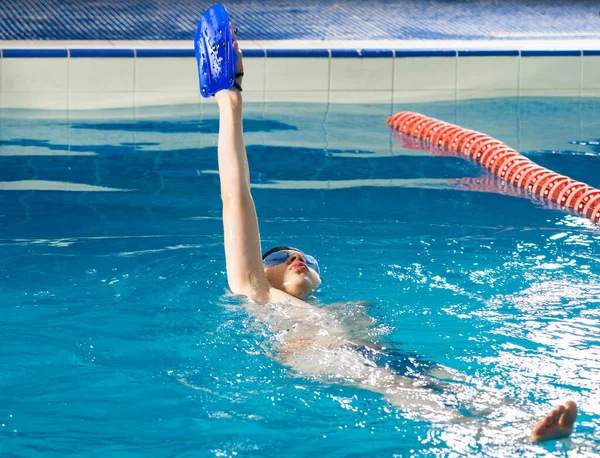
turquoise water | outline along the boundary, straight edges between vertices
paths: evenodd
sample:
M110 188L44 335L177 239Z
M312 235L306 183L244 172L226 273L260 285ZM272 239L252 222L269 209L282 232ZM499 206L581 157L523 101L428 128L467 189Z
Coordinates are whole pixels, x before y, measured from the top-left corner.
M600 188L600 99L510 99L392 105L247 104L245 110L246 141L264 249L287 242L318 257L324 281L316 295L320 305L335 314L355 335L410 352L463 373L515 400L489 416L485 427L421 420L394 408L381 394L297 373L269 355L275 333L253 316L239 299L227 294L216 156L217 111L214 105L98 111L86 114L3 111L0 140L0 364L0 455L5 456L304 456L318 453L327 456L591 456L600 453L600 232L591 222L523 198L499 193L503 188L476 166L461 159L402 148L384 123L389 115L400 110L417 111L493 135L547 167ZM523 441L528 429L515 420L517 413L534 420L568 398L580 405L580 416L572 438L532 446Z

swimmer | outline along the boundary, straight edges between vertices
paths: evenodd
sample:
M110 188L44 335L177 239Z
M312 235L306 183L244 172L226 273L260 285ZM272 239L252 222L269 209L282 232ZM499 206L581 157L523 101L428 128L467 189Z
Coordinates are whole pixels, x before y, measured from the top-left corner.
M237 56L235 85L231 89L221 90L215 94L219 109L218 161L223 211L224 241L228 284L232 293L247 297L247 308L273 331L279 344L275 357L281 362L302 374L363 388L384 395L391 403L409 414L432 421L471 422L486 422L482 417L509 403L502 395L482 386L475 381L450 369L439 366L429 367L426 373L403 375L390 368L389 364L377 364L387 358L386 349L364 341L357 341L333 312L308 303L309 296L321 283L319 264L315 258L294 247L278 246L261 255L258 220L250 189L249 171L242 129L242 94L241 89L244 67L235 32L231 29L234 50ZM534 426L529 436L531 443L566 437L571 434L577 415L577 408L574 402L568 401L551 412ZM456 409L457 404L466 408Z

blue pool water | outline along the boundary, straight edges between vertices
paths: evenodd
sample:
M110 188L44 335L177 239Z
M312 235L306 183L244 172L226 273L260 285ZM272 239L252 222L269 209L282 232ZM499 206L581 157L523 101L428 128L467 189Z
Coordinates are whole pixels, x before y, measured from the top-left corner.
M600 453L600 232L591 222L523 198L497 193L501 187L476 166L462 159L402 148L384 123L389 115L400 110L417 111L496 136L547 167L600 188L600 99L520 99L515 98L389 106L373 105L248 104L244 109L247 146L264 249L283 242L300 247L320 259L324 283L316 295L321 306L333 312L354 334L460 371L516 401L491 414L481 432L474 426L420 420L404 414L376 393L300 374L269 356L274 334L227 292L216 154L217 111L214 105L112 110L85 113L3 111L0 142L0 364L0 455L5 456L311 456L566 456L593 456ZM530 422L569 398L580 405L580 416L572 438L532 446L522 440L528 429L516 420L520 412Z

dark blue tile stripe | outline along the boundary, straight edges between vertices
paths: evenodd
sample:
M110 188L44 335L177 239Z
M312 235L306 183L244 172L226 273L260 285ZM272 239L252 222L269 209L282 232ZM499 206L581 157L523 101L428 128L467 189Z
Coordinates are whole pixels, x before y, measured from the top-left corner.
M331 58L369 58L390 57L394 56L393 50L389 49L365 49L361 50L349 49L331 49Z
M359 51L360 58L361 57L367 58L371 58L392 57L394 56L393 50L389 49L366 49Z
M458 50L458 57L483 56L519 56L519 50Z
M142 58L159 57L195 57L194 50L190 49L136 49L135 52L136 57Z
M306 58L310 57L329 58L329 49L266 49L266 56L270 58L292 57L296 58ZM244 51L244 57L248 54Z
M133 49L71 49L69 52L70 58L130 58L135 56Z
M410 57L455 57L457 53L455 50L438 50L434 49L412 50L395 50L395 57L399 58Z
M3 49L2 54L3 58L68 58L68 51L65 49Z
M331 52L331 58L348 57L359 57L359 55L358 50L350 49L332 49Z
M257 58L261 57L265 57L266 54L264 49L242 49L243 55L243 57Z
M521 57L545 56L582 56L582 50L521 50Z
M433 49L412 50L370 49L361 50L353 49L256 49L247 49L242 51L245 57L294 58L304 58L311 57L326 58L330 56L334 58L372 58L379 57L383 58L430 57L450 57L457 56L461 57L480 56L521 56L525 57L536 56L595 56L600 55L600 50L525 50L521 51L515 50L463 50ZM40 57L49 58L80 58L84 57L97 58L119 57L124 58L138 57L142 58L173 57L195 57L194 51L190 49L73 49L0 49L0 57L7 58L36 58Z

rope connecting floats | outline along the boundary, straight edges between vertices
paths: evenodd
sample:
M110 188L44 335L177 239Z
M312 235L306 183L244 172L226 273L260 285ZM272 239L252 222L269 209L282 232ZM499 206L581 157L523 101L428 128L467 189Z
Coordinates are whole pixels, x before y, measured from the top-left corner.
M413 112L400 112L390 117L387 122L390 127L425 142L432 147L452 151L467 157L480 164L499 178L521 188L530 194L555 204L564 210L568 210L585 217L600 225L600 190L552 171L537 164L502 142L482 133L467 129Z

